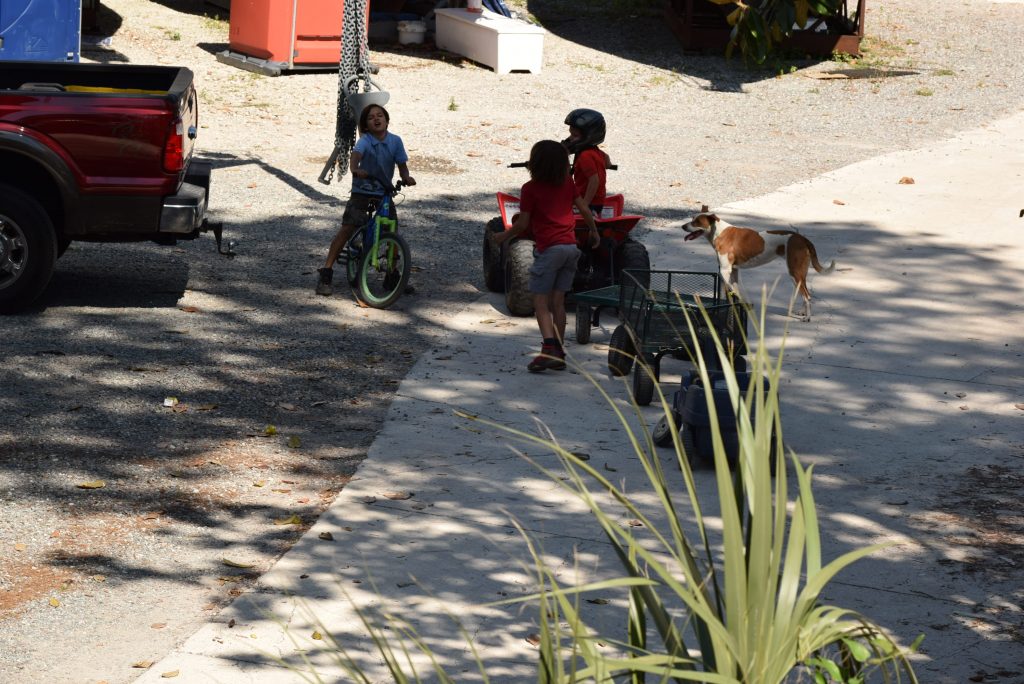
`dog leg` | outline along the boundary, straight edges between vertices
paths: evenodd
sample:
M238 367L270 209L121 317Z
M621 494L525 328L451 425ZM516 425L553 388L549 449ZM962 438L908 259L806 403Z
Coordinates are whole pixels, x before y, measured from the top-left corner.
M739 286L739 276L738 269L729 266L728 268L723 268L720 272L725 289L725 294L730 294L741 300L743 299Z
M787 267L796 287L794 295L798 294L804 299L804 306L802 312L794 312L802 321L809 322L811 314L811 294L807 286L807 278L813 258L813 247L809 241L797 234L792 236L787 244L786 257Z

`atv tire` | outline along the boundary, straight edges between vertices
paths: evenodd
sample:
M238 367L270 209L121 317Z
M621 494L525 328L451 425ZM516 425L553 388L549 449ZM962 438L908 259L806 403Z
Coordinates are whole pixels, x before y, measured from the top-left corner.
M495 217L487 223L484 234L482 255L483 259L483 271L485 286L490 292L505 292L505 281L501 259L501 246L493 242L492 235L504 232L505 227L501 217Z
M534 241L523 239L507 243L508 247L504 278L506 305L512 315L519 316L530 316L534 314L533 297L529 290L530 271L533 261Z
M645 246L640 242L627 238L617 248L615 252L615 282L620 284L623 270L647 272L642 274L638 273L635 276L639 284L646 288L650 283L650 261L648 252Z

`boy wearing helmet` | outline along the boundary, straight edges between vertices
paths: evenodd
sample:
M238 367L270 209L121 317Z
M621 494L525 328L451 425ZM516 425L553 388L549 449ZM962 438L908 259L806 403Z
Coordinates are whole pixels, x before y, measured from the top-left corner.
M596 147L604 141L606 130L605 118L595 110L582 108L571 111L564 121L569 127L569 137L562 142L570 154L574 155L572 167L574 183L580 196L595 215L599 217L606 195L606 170L610 165L610 160L607 154Z

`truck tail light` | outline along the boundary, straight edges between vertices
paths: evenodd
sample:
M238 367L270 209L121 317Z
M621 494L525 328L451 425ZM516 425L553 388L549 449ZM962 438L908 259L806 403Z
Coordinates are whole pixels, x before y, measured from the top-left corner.
M180 119L173 122L168 131L163 153L163 170L170 173L179 173L184 167L184 130L183 123Z

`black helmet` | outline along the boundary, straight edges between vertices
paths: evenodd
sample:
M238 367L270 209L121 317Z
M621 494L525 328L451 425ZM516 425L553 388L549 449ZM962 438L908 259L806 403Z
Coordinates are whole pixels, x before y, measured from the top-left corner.
M605 138L606 128L604 117L598 112L593 109L581 109L572 110L565 119L565 124L578 129L584 134L581 139L574 139L568 138L562 142L570 154L575 154L588 147L595 146L603 142Z

